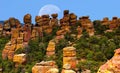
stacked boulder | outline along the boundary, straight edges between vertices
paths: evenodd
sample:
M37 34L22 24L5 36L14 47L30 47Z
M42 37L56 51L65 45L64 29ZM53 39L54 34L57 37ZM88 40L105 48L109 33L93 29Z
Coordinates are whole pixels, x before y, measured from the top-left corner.
M102 22L101 20L102 25L108 26L110 23L109 19L110 18L106 17L104 18L103 18Z
M64 10L64 15L62 19L60 19L60 21L61 29L56 32L56 36L57 34L56 39L61 39L65 37L63 36L67 33L70 33L71 32L70 29L72 27L68 26L70 25L70 17L69 10Z
M23 30L24 36L24 42L28 42L30 40L31 36L32 26L33 26L31 22L33 21L31 20L32 18L30 14L26 14L24 17L24 23L25 23L22 30Z
M3 30L3 36L7 36L10 35L11 26L10 25L9 20L5 20L4 23L3 28L4 32Z
M77 21L77 16L73 13L71 13L70 16L70 25L75 25Z
M63 71L67 69L71 70L69 69L75 69L76 67L77 62L76 53L76 48L72 47L66 47L64 48L63 49ZM65 65L65 67L68 66L68 68L64 68ZM67 72L62 72L65 73Z
M31 24L32 20L32 16L30 14L26 14L23 19L26 26L31 27L32 26L32 22Z
M37 28L38 33L37 31L38 35L38 36L42 37L43 36L42 32L43 34L43 27L42 29L43 25L43 21L42 16L36 16L35 18L35 22L36 22L35 26L39 28Z
M52 14L51 17L52 15L52 19L50 21L50 26L52 26L53 27L58 25L58 18L57 20L58 14Z
M32 73L58 73L59 71L56 65L55 61L43 61L39 63L35 63L37 64L32 68Z
M26 61L26 54L21 53L23 54L18 54L14 55L13 60L14 63L15 61L15 67L18 67L19 64L24 64Z
M42 19L43 29L46 30L49 25L49 21L50 21L49 15L42 15Z
M115 52L114 56L103 65L100 67L97 73L120 73L120 48L118 49L116 49Z
M64 10L64 16L63 17L60 21L61 26L64 26L69 25L70 18L69 14L69 10Z
M16 39L10 39L12 40L8 42L5 46L5 47L2 52L2 58L4 59L8 58L9 60L13 60L13 58L15 51L21 48L21 50L24 46L23 42L23 38L19 37Z
M15 51L19 49L24 47L23 38L23 34L22 33L20 34L19 30L16 28L12 28L11 31L11 39L5 46L5 47L2 52L2 58L4 59L8 58L9 60L13 60L13 58Z
M9 41L9 46L7 46L6 45L4 49L6 49L6 47L8 47L9 48L8 57L9 60L12 60L16 49L16 39L11 39L10 43Z
M119 24L118 22L118 18L117 17L113 17L111 21L110 22L109 29L112 30L117 28Z
M79 21L81 24L82 28L86 30L89 35L89 36L93 36L94 34L94 26L92 22L89 18L89 16L84 16L80 18L79 17Z
M12 17L8 19L10 20L9 21L11 28L15 28L16 26L16 19Z
M35 26L39 26L39 27L43 25L42 23L43 21L42 22L42 17L40 16L36 16L35 18L35 22L36 22Z
M66 33L65 30L58 30L56 33L56 38L54 39L59 40L60 40L64 38L64 34Z
M23 31L24 29L23 34L24 32L24 37L23 35L24 39L23 37L24 42L28 42L31 38L31 28L25 25Z
M45 33L50 34L52 33L52 27L50 27L50 20L49 15L42 15L42 21L43 25L42 29L43 29Z
M51 41L50 41L48 45L46 55L49 57L55 55L55 42Z
M14 55L14 51L11 50L11 42L8 42L5 46L5 47L2 52L2 58L3 60L8 58L9 59L11 60L12 59Z

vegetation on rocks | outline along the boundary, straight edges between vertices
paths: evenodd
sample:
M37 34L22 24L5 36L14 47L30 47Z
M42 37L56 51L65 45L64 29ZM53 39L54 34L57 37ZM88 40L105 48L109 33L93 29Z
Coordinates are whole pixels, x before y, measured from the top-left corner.
M93 73L97 72L98 69L100 65L101 65L113 56L114 52L115 49L120 47L120 31L120 27L113 32L109 32L105 33L103 32L108 28L103 26L102 26L99 21L94 21L95 28L95 32L96 31L94 36L89 37L85 30L83 33L83 36L79 39L77 39L72 36L71 35L73 32L76 36L75 31L76 33L75 29L77 29L73 26L72 25L73 31L71 28L71 32L66 34L65 37L65 39L63 39L56 43L56 52L55 57L51 57L51 59L55 60L57 64L59 69L61 70L62 68L62 63L63 51L62 51L64 47L72 45L70 43L71 41L73 47L74 46L77 50L77 57L78 61L79 61L77 66L79 70L80 71L85 69L89 69ZM30 73L31 73L32 68L35 64L35 63L39 62L43 60L47 60L45 55L46 53L46 49L49 41L54 38L56 34L55 33L59 28L60 27L56 27L52 33L53 34L47 35L45 32L43 37L39 37L34 40L30 40L28 46L21 50L18 50L14 53L26 53L27 55L27 60L26 65L21 65L17 68L14 67L14 63L10 61L6 60L2 60L2 56L1 58L0 56L0 68L3 68L4 72L7 73L7 72L12 73L18 73L24 71ZM2 37L1 39L0 37L0 53L1 53L6 43L8 42L9 38L5 37L6 38ZM0 55L1 56L1 54Z

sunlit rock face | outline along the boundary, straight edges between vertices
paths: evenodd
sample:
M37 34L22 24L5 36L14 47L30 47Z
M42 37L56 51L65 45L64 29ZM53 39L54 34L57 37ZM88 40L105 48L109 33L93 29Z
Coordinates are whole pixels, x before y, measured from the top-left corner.
M56 61L43 61L39 63L35 63L37 64L32 68L32 73L58 73L59 71L55 62Z
M100 67L97 73L120 73L120 48L118 49L116 49L115 52L114 56L103 65Z

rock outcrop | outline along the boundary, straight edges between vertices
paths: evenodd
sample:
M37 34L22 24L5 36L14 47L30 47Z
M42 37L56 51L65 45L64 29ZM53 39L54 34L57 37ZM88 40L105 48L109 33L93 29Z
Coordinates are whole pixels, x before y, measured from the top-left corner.
M103 65L100 67L97 73L120 73L120 48L118 49L116 49L115 52L114 56Z

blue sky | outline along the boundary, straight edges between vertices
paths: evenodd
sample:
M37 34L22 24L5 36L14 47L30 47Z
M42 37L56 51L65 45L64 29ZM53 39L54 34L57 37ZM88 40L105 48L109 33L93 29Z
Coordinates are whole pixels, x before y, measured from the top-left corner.
M74 12L78 17L86 15L89 15L91 20L102 19L104 17L109 17L110 19L114 16L116 16L120 17L120 0L1 0L0 5L0 20L5 20L9 18L9 17L13 17L18 18L22 23L23 21L23 16L28 13L30 13L32 16L32 20L34 24L34 17L39 14L39 11L44 5L51 4L55 5L60 8L61 12L59 12L59 18L61 18L63 14L63 10L68 9L71 11L69 12Z

